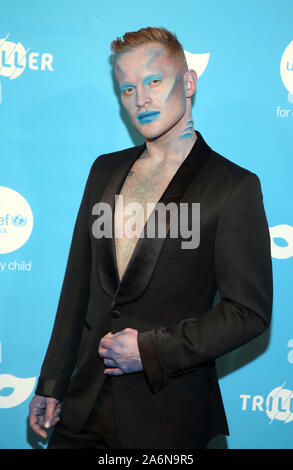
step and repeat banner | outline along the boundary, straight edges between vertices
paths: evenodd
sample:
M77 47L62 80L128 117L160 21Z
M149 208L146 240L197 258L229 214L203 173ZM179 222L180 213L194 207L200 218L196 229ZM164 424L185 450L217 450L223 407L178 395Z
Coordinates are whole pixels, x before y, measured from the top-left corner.
M33 433L28 427L28 410L51 333L64 274L75 219L91 164L100 155L142 143L141 137L132 130L121 107L109 62L111 41L125 32L148 26L162 26L176 33L184 48L189 66L197 71L199 78L193 109L195 127L214 150L238 164L256 173L260 177L270 231L274 277L274 296L273 319L269 330L248 344L217 360L218 372L231 435L215 439L209 447L235 449L293 449L293 325L292 302L293 246L293 57L293 0L249 0L236 2L232 0L194 0L186 4L172 0L138 2L134 0L103 2L99 0L12 0L2 4L0 11L0 283L1 308L0 327L0 449L33 449L46 447L46 441ZM255 236L251 226L251 237Z

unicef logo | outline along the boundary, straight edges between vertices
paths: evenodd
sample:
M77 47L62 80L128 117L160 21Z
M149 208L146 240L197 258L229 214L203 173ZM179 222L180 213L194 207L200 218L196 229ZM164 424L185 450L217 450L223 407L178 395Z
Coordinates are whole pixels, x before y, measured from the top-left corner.
M27 217L23 217L22 215L16 215L11 218L13 225L20 227L23 227L27 222Z
M30 237L33 227L33 215L29 204L23 196L11 188L0 186L0 254L8 253L16 250L25 244Z
M285 49L282 56L280 64L280 72L281 78L285 87L288 91L289 92L288 96L288 100L289 102L293 102L293 41L291 41L287 47Z

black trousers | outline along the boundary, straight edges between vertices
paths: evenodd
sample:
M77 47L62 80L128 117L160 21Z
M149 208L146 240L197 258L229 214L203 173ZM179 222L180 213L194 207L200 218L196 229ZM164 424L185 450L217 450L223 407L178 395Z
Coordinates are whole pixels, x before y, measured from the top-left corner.
M106 376L104 384L93 409L83 429L77 434L72 433L61 419L54 427L49 441L47 449L107 449L121 449L121 447L116 429L113 406L112 383L112 376Z

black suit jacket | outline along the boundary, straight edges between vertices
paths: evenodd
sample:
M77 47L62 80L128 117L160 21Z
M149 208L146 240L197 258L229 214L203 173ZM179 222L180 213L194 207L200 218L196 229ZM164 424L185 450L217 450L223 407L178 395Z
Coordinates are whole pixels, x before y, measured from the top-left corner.
M215 359L261 334L270 324L273 293L269 230L264 209L260 183L257 175L239 166L215 152L207 145L200 133L196 131L198 137L191 151L179 168L159 201L165 203L200 202L200 245L194 249L181 249L182 238L171 238L169 231L165 238L140 238L120 283L116 262L114 238L95 238L91 229L97 217L91 213L96 202L107 202L114 208L114 198L119 192L130 168L145 148L145 144L118 152L99 156L92 165L75 225L54 327L35 393L54 397L63 401L62 417L73 432L78 432L84 424L102 387L104 379L104 364L98 353L99 340L109 331L116 332L128 327L139 330L138 343L144 371L113 377L113 393L115 417L122 448L195 448L204 444L217 433L229 434L216 372ZM218 289L221 300L214 306L214 299Z

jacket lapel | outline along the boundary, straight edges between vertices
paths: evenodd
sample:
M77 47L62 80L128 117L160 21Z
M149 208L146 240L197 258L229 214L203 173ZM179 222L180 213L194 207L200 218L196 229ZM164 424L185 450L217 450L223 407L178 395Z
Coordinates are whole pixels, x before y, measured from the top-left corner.
M111 307L134 300L143 294L149 281L166 238L146 238L148 224L153 223L155 208L143 228L144 236L139 239L137 243L121 280L118 273L114 236L110 238L97 238L97 249L98 255L97 264L101 285L108 294L113 297L113 302ZM185 194L191 181L195 175L208 159L211 153L211 149L205 142L200 133L196 131L197 139L190 152L178 169L158 202L166 205L172 202L178 205ZM127 158L115 170L103 193L101 201L111 205L112 229L112 234L114 234L114 220L115 198L120 192L127 174L137 158L141 155L145 148L145 143L129 151ZM169 218L166 218L166 235L168 234L170 222Z

